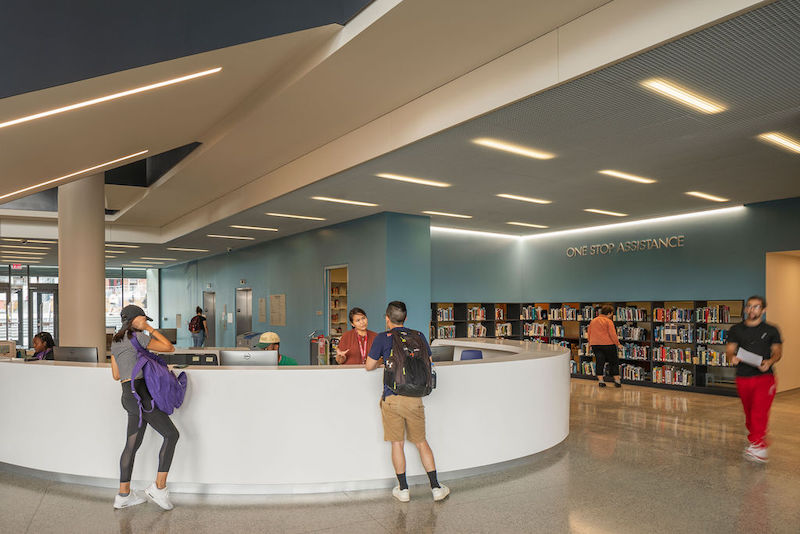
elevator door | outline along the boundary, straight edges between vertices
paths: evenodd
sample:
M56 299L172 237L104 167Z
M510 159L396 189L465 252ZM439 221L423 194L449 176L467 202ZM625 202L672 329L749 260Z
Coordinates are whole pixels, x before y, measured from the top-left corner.
M203 292L203 308L207 321L206 323L208 331L208 336L206 340L206 347L212 347L216 346L215 333L216 327L215 304L215 292Z
M248 288L236 288L236 336L252 331L252 290Z

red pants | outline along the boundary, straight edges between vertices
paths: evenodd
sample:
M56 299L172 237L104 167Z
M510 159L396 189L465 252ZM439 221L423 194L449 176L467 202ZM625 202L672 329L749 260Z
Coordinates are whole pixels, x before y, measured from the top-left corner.
M736 382L738 393L743 405L746 419L746 426L749 432L748 439L751 443L757 446L767 446L766 435L770 408L776 392L775 378L773 374L764 374L759 376L747 377L737 377Z

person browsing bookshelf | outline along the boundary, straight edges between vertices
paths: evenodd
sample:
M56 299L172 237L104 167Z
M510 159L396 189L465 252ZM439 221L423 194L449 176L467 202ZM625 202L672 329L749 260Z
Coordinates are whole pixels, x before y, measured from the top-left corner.
M782 340L779 330L774 326L764 321L763 316L767 306L765 298L760 296L751 296L746 302L743 321L732 326L729 331L726 352L731 364L736 366L736 386L746 416L745 425L749 432L748 437L749 444L743 453L746 459L765 464L768 460L768 445L766 437L769 413L776 391L776 384L773 367L782 357Z
M368 325L368 319L364 310L355 306L349 313L349 321L352 329L347 331L341 338L338 346L336 350L336 362L341 365L363 365L365 362L377 334L377 333L367 329Z
M621 346L612 318L614 314L614 306L605 303L601 308L599 315L590 322L587 333L588 339L587 351L593 349L596 359L596 371L599 387L606 387L604 379L604 371L605 363L609 363L609 370L613 378L615 387L621 387L619 371L619 360L617 348Z

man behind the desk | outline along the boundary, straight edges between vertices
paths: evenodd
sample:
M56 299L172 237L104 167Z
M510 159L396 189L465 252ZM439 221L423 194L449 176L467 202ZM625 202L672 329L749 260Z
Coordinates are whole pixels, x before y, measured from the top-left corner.
M384 386L384 390L380 405L384 430L384 441L390 441L392 460L399 485L393 488L393 496L402 502L408 502L410 498L406 474L404 447L405 437L404 432L407 427L408 438L417 448L423 465L429 478L434 501L440 501L446 498L450 492L449 488L439 483L437 477L434 456L425 436L425 413L421 398L396 395L388 386ZM393 336L403 332L419 335L424 343L429 358L432 353L423 333L403 328L407 313L406 305L399 301L391 301L387 307L385 320L387 331L378 334L373 343L365 364L367 371L376 369L380 359L387 360L391 354L393 343Z
M258 348L264 350L274 350L278 352L278 366L294 366L298 365L297 361L291 357L285 356L280 353L280 338L276 332L264 332L259 339Z

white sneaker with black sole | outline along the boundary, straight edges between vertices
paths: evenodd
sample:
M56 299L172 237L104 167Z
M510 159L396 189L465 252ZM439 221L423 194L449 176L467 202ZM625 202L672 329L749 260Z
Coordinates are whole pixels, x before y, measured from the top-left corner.
M446 485L441 485L436 488L432 488L432 492L434 501L440 501L446 498L450 494L450 490Z
M114 505L113 505L115 509L120 509L129 507L137 505L145 502L146 500L135 492L131 490L127 496L123 496L118 494L115 496Z
M750 461L758 463L768 463L768 451L767 447L763 446L758 446L751 444L745 449L744 453L744 457Z
M170 500L169 496L169 492L167 488L159 489L154 483L146 489L145 493L152 501L165 510L173 510L173 505Z

